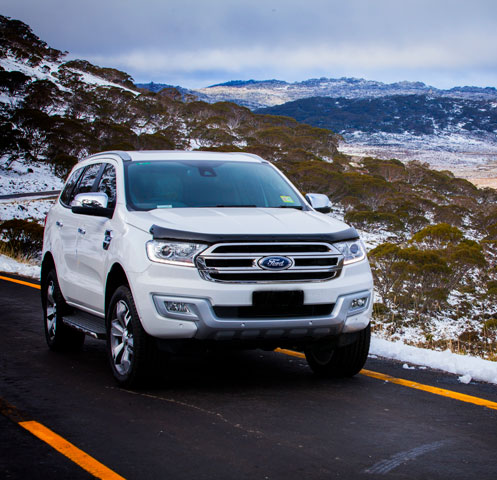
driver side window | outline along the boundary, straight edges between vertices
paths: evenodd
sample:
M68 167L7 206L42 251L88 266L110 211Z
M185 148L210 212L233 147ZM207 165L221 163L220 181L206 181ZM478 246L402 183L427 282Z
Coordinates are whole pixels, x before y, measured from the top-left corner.
M102 164L98 163L99 164L93 164L88 166L84 172L75 188L73 190L69 200L69 204L70 206L74 198L77 194L90 192L94 190L94 186L97 179L98 179Z
M103 172L98 186L97 191L107 194L108 198L108 208L115 208L116 200L116 174L115 167L110 164L106 164Z

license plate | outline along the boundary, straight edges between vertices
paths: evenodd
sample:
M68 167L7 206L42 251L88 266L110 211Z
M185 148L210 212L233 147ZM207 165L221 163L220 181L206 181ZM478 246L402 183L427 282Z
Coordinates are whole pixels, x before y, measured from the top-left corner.
M271 305L290 306L301 306L304 302L304 292L300 290L294 290L290 291L259 291L253 292L252 302L253 300L253 306Z

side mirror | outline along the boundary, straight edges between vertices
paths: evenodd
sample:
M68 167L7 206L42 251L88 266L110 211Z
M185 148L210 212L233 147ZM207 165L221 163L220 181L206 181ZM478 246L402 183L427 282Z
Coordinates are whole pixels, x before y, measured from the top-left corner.
M77 194L71 203L71 207L75 206L88 207L98 207L107 208L108 204L108 197L106 193L100 192L89 192Z
M312 207L312 208L321 213L330 213L332 205L327 195L316 193L309 193L305 195L306 199Z
M71 204L71 209L73 213L100 217L112 218L115 209L108 208L108 198L107 194L99 192L88 192L86 193L77 194Z

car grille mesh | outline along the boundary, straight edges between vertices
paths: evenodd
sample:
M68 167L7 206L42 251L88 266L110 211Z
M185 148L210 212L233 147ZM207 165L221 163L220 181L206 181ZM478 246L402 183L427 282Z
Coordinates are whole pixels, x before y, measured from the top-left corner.
M213 245L196 258L196 264L202 278L209 281L231 283L260 283L324 281L335 278L340 275L343 264L343 258L339 251L330 244L324 243L298 243L287 242L283 243L231 243ZM284 257L289 260L288 267L280 270L266 269L260 266L262 259L273 256L278 257Z

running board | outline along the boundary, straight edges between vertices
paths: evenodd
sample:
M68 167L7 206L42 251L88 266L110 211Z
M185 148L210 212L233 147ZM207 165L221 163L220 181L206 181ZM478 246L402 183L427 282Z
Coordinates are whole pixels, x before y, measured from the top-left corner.
M70 327L98 339L105 339L106 337L105 320L82 311L77 310L73 313L63 317L63 322Z

